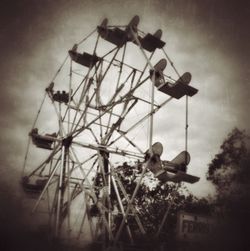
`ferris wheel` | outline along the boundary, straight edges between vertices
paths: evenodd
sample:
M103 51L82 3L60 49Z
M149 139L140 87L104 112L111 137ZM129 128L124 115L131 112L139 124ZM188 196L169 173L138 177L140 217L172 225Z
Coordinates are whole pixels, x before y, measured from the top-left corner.
M187 151L187 126L186 127L186 149L171 161L162 161L161 156L163 149L161 142L154 142L154 115L173 99L186 98L186 106L188 98L196 94L198 90L190 85L191 79L191 73L185 73L180 75L164 49L165 42L161 40L162 31L158 30L153 34L141 32L138 27L140 18L136 15L128 24L119 26L109 25L107 18L86 37L69 50L65 59L46 89L43 100L29 135L29 140L23 168L22 186L27 193L37 195L33 211L37 210L46 200L50 223L56 237L70 235L79 238L86 231L93 241L101 238L108 248L108 243L117 244L123 231L127 232L129 240L133 243L134 237L128 222L128 216L132 213L140 233L146 233L139 214L133 204L137 192L146 172L151 171L155 177L163 182L183 182L195 183L200 179L185 172L191 157ZM131 196L128 195L117 173L117 166L132 161L143 166L142 171L134 170L138 172L138 182ZM164 73L168 62L176 74L173 78ZM122 219L118 226L114 227L114 214L120 214ZM188 124L186 112L186 125Z

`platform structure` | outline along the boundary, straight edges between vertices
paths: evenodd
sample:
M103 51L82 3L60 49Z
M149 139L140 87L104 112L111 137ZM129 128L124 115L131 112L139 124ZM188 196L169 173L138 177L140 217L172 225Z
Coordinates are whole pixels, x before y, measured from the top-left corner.
M29 135L29 140L23 167L23 176L21 181L24 191L37 194L37 199L34 205L33 212L37 212L42 203L48 202L48 218L53 234L57 238L79 240L87 236L94 242L101 242L103 250L110 250L119 246L125 231L128 241L132 246L136 244L135 228L130 226L131 216L137 229L142 235L146 233L142 220L135 204L137 193L147 172L152 172L156 178L163 182L184 182L195 183L200 179L187 173L187 166L190 160L190 156L187 150L187 128L188 118L186 112L186 137L185 150L171 161L160 160L163 148L160 142L154 143L154 114L165 107L172 99L180 99L194 96L199 90L190 85L191 79L191 73L179 74L166 53L161 29L153 33L145 33L139 30L139 17L135 16L128 24L119 26L109 25L107 18L92 32L84 39L69 49L65 59L53 78L45 88L45 95ZM119 177L116 164L132 160L142 162L142 170L138 175L138 182L130 197L127 192ZM169 77L164 73L168 62L174 67L177 77ZM140 136L144 127L148 131L147 139L143 141ZM153 53L159 49L162 53L162 58L155 58ZM136 60L131 60L129 51L138 53ZM119 224L115 220L117 214L120 218ZM166 96L158 99L160 93ZM49 133L44 132L44 128L49 129ZM49 114L49 107L53 109Z

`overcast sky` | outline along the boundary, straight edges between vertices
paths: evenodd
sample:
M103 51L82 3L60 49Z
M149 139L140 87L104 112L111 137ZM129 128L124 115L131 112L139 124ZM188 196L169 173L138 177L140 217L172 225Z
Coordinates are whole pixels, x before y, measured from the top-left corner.
M208 164L217 152L224 138L235 127L248 130L249 126L248 118L250 102L250 70L249 66L250 50L249 22L250 10L248 1L213 1L209 0L197 1L192 0L180 1L176 0L114 1L73 1L65 0L49 1L21 0L19 1L1 1L0 32L1 59L0 64L1 82L0 86L1 96L1 116L0 120L1 130L1 144L0 148L1 156L1 196L4 200L9 191L13 199L18 193L18 176L21 170L27 142L27 137L42 98L43 92L60 64L63 60L67 51L75 42L79 41L96 27L104 17L108 17L111 24L125 24L136 14L140 16L140 29L151 33L160 28L163 32L163 39L166 43L166 50L171 57L180 72L190 71L193 77L192 85L200 91L190 102L189 150L191 154L191 162L188 172L200 176L201 181L189 188L195 195L205 196L213 192L212 187L205 179ZM168 108L160 112L157 116L160 121L166 113L168 120L164 127L160 122L155 128L155 141L164 135L164 146L167 150L165 157L170 159L183 149L184 131L184 119L180 121L172 114L167 111L181 107L181 103L173 102Z

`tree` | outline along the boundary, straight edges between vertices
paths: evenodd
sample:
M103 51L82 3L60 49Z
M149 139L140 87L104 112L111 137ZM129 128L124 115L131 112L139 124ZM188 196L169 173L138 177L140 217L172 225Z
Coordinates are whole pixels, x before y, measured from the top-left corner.
M137 235L138 240L140 243L142 239L154 243L154 240L167 242L169 247L175 245L175 235L176 231L177 215L180 210L203 215L211 214L211 208L207 199L203 198L199 199L189 193L183 184L181 185L170 182L171 183L162 183L155 179L150 171L148 171L145 176L137 194L134 204L141 220L146 231L146 236ZM136 165L129 165L124 163L116 168L116 172L129 197L131 197L137 183L138 177L142 171L142 163L138 162ZM168 210L166 221L162 228L161 233L156 240L154 233L157 233L160 225L167 210ZM116 221L118 227L122 219L122 216L117 216ZM117 204L115 195L112 199L114 204ZM136 223L132 230L136 233ZM126 231L123 234L124 241L126 238ZM132 222L133 218L128 219Z
M235 201L240 202L240 204L244 203L244 198L246 199L250 194L249 186L250 176L250 153L248 148L249 140L249 136L245 132L236 128L232 130L232 131L224 141L220 148L220 151L211 162L208 169L207 178L209 180L215 185L217 192L217 196L220 200Z
M248 229L248 225L250 217L250 166L249 137L246 132L238 129L239 128L234 128L228 135L220 147L220 151L211 162L208 167L207 179L211 181L216 186L217 195L214 202L218 218L223 220L222 224L224 229L221 234L222 238L226 239L230 242L230 246L236 245L239 250L239 244L243 248L247 241Z
M232 182L242 182L244 178L241 174L242 174L244 168L244 173L249 175L248 169L243 165L242 166L242 162L246 159L248 154L247 149L247 141L249 138L244 131L234 128L228 136L220 147L220 151L215 157L209 165L207 176L207 179L211 181L216 186L217 190L222 190L220 189L226 190L231 187Z

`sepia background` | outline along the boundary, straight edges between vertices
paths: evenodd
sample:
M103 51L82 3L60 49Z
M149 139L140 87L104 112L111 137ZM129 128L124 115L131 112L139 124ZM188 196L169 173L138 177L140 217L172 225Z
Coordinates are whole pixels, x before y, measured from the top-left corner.
M146 32L154 33L158 29L162 29L163 35L162 40L166 42L166 50L180 73L187 71L193 73L192 85L200 91L190 102L189 149L191 156L191 161L188 172L201 177L200 182L187 188L197 197L213 195L215 189L206 179L208 164L218 151L221 143L228 133L235 127L249 131L250 82L250 46L249 25L250 7L248 1L235 1L161 0L123 1L47 0L38 1L34 0L20 0L18 1L0 1L0 38L1 50L0 71L1 75L0 93L1 97L0 101L1 113L0 122L1 130L0 137L1 141L0 150L1 155L0 182L0 213L1 231L11 233L13 239L20 233L26 224L22 219L22 193L19 182L29 132L43 96L44 91L68 51L74 43L90 33L106 16L112 24L126 24L136 13L140 18L140 29ZM184 122L174 118L180 112L179 107L170 106L158 115L155 131L156 139L160 135L164 138L165 158L170 159L184 149Z

